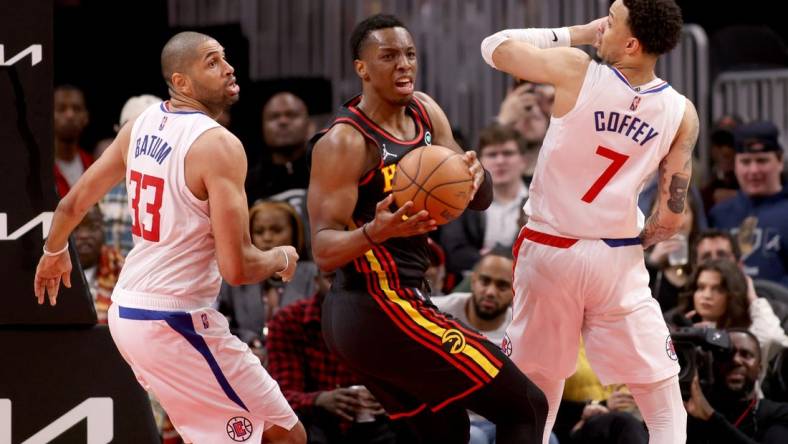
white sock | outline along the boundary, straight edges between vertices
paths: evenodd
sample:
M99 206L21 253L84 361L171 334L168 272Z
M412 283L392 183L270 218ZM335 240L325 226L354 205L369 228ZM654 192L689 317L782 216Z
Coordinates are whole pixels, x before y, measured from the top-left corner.
M649 431L649 444L682 444L686 442L687 414L682 400L677 375L664 380L647 384L627 384L636 402Z
M548 378L538 373L526 374L530 380L542 390L548 402L548 411L543 440L543 444L548 444L552 429L556 419L557 414L563 394L564 384L564 379L557 380L552 378Z

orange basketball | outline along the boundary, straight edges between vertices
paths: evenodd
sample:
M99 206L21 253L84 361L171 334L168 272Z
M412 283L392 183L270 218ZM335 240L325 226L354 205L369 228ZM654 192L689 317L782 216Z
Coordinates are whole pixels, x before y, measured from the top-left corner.
M392 192L397 206L402 206L409 200L414 204L409 214L414 214L422 210L427 210L432 218L439 224L445 224L460 216L470 201L473 183L473 178L462 154L442 146L432 145L418 148L410 152L399 161L393 180Z

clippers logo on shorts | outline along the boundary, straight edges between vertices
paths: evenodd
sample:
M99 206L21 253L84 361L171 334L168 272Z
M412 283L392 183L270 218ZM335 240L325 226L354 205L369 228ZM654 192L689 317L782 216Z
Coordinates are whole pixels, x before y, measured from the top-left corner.
M427 130L424 136L424 140L427 145L431 145L431 138L432 140L431 132Z
M166 124L168 118L167 116L163 116L162 120L158 128L161 132L163 130Z
M671 360L677 361L678 359L671 337L668 335L665 346L667 355Z
M202 315L201 313L201 320L204 328L207 329L209 328L209 324L207 314L203 313Z
M242 442L248 440L252 434L253 428L251 421L244 417L233 417L228 421L226 429L228 436L236 442Z
M447 329L444 333L441 339L441 343L445 346L448 345L447 350L452 354L456 354L460 353L465 349L466 345L466 341L464 335L459 330L453 329Z
M506 335L505 335L502 341L501 345L501 349L506 356L511 356L512 350L512 346L510 338Z

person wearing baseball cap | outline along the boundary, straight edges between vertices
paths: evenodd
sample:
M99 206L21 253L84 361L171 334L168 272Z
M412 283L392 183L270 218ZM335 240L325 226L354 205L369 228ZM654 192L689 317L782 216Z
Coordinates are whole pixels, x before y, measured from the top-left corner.
M734 131L735 163L735 173L741 189L736 196L713 207L709 214L712 227L730 230L741 247L746 273L754 278L765 279L788 285L788 194L782 185L783 159L783 148L779 140L779 130L774 123L767 121L756 121L738 126Z

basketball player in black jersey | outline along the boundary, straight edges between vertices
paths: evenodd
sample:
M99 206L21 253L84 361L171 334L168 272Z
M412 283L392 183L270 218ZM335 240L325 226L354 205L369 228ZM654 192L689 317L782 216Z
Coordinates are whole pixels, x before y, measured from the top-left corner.
M469 423L466 408L478 413L497 424L497 443L540 442L548 408L544 396L493 343L460 322L438 311L429 301L423 274L428 266L427 233L437 227L426 211L404 218L412 202L392 211L391 183L398 161L410 150L435 143L462 152L453 139L446 115L430 96L414 90L417 66L416 51L411 35L400 21L389 15L375 15L358 24L351 37L355 69L362 82L362 93L345 104L329 127L314 136L310 144L311 175L308 196L314 259L323 270L339 269L333 285L323 305L323 332L329 347L356 373L394 419L405 419L421 443L468 443ZM492 200L491 181L471 151L464 156L474 177L474 198L469 207L476 210L485 210Z

